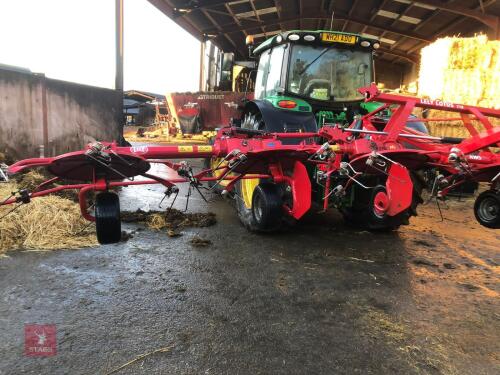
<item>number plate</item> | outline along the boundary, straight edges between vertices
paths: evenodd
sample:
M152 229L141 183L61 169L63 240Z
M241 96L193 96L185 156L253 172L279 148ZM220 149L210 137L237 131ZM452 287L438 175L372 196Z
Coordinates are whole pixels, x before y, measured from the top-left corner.
M356 36L351 35L339 34L327 33L323 33L322 36L322 41L327 42L333 42L349 44L355 44L356 40Z

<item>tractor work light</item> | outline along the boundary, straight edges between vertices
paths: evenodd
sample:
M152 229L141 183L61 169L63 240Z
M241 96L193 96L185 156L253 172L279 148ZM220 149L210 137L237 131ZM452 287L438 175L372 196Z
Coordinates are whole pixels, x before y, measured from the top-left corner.
M283 41L283 37L280 35L279 34L276 38L276 42L279 43L281 43Z
M315 40L316 38L315 36L311 35L305 35L304 38L305 41L311 42Z
M247 46L250 46L254 44L254 39L253 35L247 35L245 42Z
M288 36L288 39L291 41L298 41L300 38L301 37L297 34L292 34Z
M296 107L297 105L297 103L291 100L282 100L278 102L278 106L282 108L288 109L292 109Z
M370 42L366 41L363 41L359 44L363 47L368 47L370 46Z
M380 43L377 42L373 44L373 48L376 49L378 49L380 47Z

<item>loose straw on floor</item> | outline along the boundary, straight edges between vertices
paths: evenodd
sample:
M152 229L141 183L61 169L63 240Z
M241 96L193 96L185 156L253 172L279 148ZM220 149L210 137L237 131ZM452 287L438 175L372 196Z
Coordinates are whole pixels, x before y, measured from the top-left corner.
M171 351L175 345L176 344L172 344L172 345L158 349L154 350L155 351L150 352L140 355L134 359L116 368L105 374L106 375L114 374L115 373L136 362L144 358L152 355L158 353L166 353Z

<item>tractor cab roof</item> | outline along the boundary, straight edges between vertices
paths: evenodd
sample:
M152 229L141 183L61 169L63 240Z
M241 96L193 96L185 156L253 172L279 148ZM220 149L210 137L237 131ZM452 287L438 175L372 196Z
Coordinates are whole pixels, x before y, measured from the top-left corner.
M336 47L342 46L351 48L372 50L380 48L380 42L376 39L366 37L358 34L339 32L328 30L293 30L279 33L269 38L255 48L253 52L255 55L259 55L265 51L277 45L289 43L312 45L318 45Z

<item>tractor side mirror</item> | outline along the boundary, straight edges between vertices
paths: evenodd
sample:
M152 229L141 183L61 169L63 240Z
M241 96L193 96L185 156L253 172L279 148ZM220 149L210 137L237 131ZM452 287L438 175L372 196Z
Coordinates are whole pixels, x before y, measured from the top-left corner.
M222 55L221 68L221 72L219 88L224 91L232 91L232 84L234 60L234 53L223 53Z

